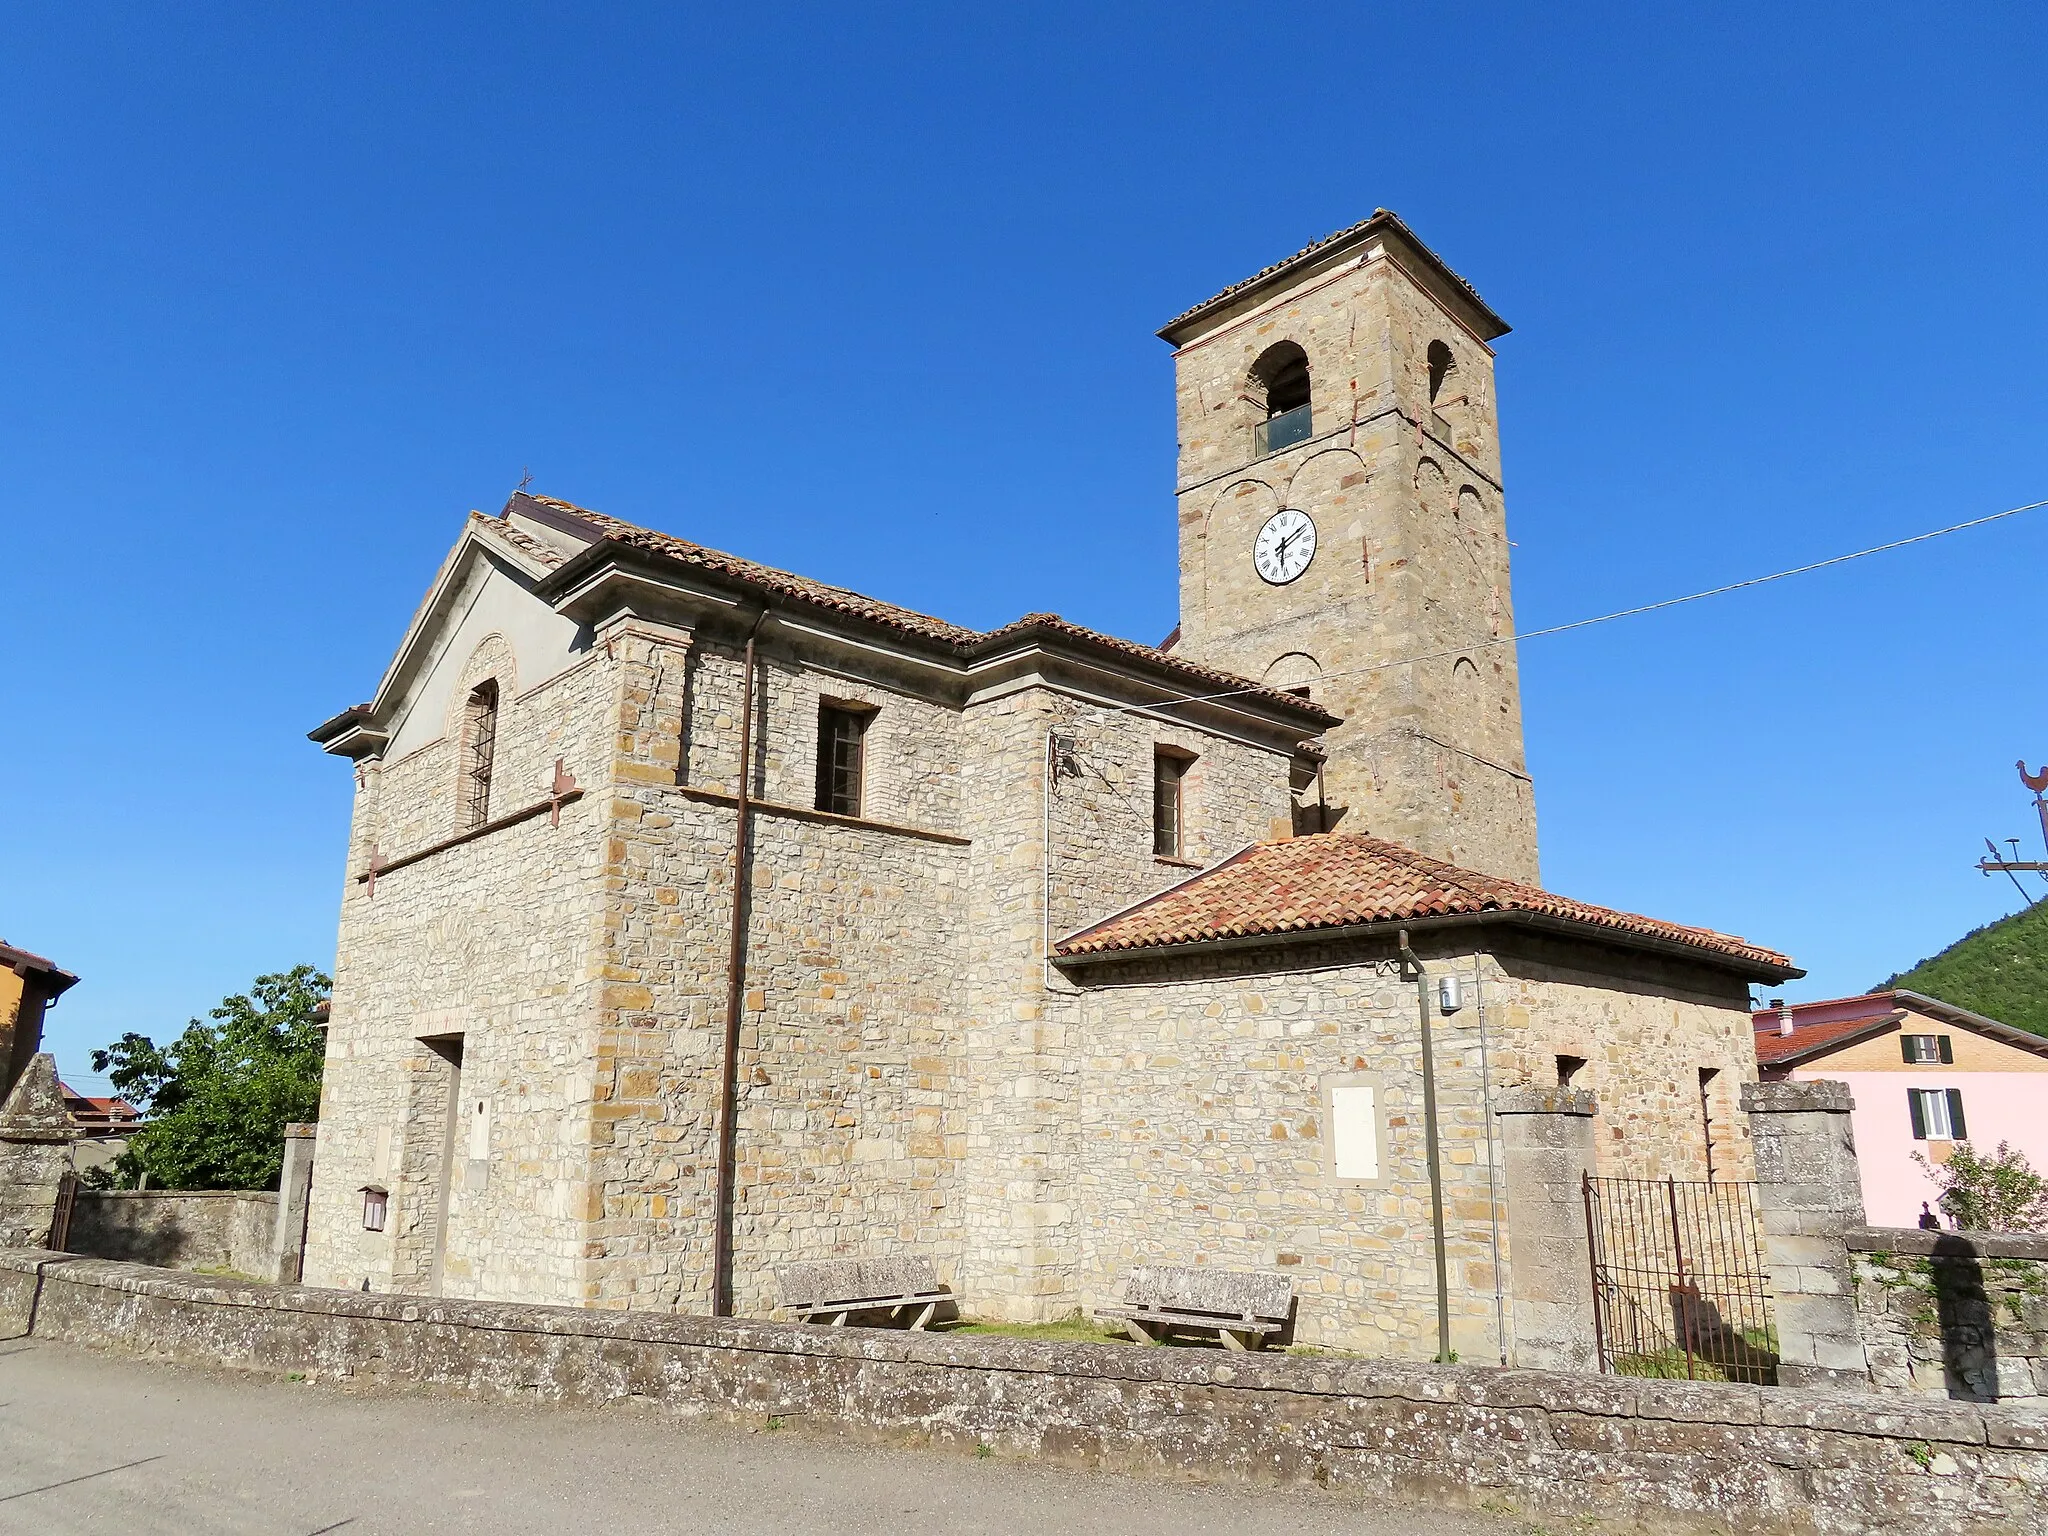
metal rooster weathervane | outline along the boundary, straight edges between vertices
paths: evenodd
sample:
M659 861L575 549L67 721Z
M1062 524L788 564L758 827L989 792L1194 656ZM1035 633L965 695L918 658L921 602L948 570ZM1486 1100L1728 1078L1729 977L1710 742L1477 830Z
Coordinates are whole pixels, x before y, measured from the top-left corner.
M2025 871L2048 877L2048 861L2022 861L2017 858L2019 839L2006 839L2013 852L2013 858L2001 860L1996 844L1987 837L1986 844L1990 857L1978 861L1977 867L1987 876L1994 872L2006 872L2025 899L2031 904L2035 898L2028 896L2018 877L2018 872ZM2044 848L2048 848L2048 765L2038 773L2030 773L2022 759L2017 765L2021 780L2033 793L2035 806L2042 825Z

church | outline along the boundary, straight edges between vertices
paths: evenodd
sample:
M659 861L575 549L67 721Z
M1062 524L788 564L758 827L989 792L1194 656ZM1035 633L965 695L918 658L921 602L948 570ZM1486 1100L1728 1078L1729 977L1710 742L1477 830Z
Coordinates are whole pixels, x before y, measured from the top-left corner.
M372 697L311 733L356 769L305 1272L309 1285L610 1308L770 1315L778 1265L828 1257L929 1260L972 1316L1044 1321L1113 1300L1128 1267L1151 1262L1274 1271L1295 1282L1295 1341L1407 1359L1436 1355L1440 1315L1464 1359L1517 1359L1517 1204L1502 1171L1502 1105L1533 1090L1589 1105L1600 1172L1747 1177L1750 1151L1736 1096L1756 1076L1748 989L1801 974L1784 955L1725 934L1585 904L1543 890L1522 734L1492 360L1506 324L1392 213L1383 211L1228 288L1169 322L1178 411L1179 629L1155 648L1037 613L979 632L553 498L522 493L465 523Z

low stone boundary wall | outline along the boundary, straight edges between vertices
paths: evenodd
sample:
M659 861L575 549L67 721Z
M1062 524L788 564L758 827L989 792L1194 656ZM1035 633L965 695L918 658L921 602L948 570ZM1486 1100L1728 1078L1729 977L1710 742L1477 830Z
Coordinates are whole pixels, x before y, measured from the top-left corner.
M268 1279L274 1271L273 1245L279 1197L275 1192L229 1191L79 1191L73 1208L67 1246L74 1254L179 1269L226 1269L257 1278Z
M1844 1234L1853 1260L1856 1305L1873 1387L1985 1402L2048 1398L2048 1235L1967 1233L1905 1229L1857 1228Z
M1091 1467L1146 1469L1221 1479L1311 1483L1392 1498L1653 1531L2003 1533L2048 1530L2048 1412L2019 1408L1494 1369L972 1337L445 1300L241 1283L30 1250L0 1251L0 1331L178 1360L383 1385L424 1385L480 1396L583 1405L627 1403L688 1415L766 1415L891 1440L973 1447Z

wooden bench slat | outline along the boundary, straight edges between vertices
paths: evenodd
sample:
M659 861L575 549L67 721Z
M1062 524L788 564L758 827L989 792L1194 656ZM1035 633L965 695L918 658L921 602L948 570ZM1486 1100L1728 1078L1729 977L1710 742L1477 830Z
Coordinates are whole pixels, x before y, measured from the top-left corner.
M1099 1317L1122 1319L1135 1338L1153 1340L1152 1330L1186 1329L1213 1332L1226 1347L1240 1349L1285 1331L1293 1306L1293 1283L1285 1276L1202 1267L1140 1266L1128 1272L1121 1305L1097 1308Z

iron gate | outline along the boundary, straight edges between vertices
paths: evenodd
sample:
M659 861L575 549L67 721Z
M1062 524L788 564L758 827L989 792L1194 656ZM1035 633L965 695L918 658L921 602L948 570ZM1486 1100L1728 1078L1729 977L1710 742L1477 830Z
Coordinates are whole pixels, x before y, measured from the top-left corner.
M1594 1300L1594 1327L1601 1371L1625 1375L1773 1384L1776 1378L1777 1357L1762 1250L1756 1187L1753 1183L1588 1176L1583 1178Z

